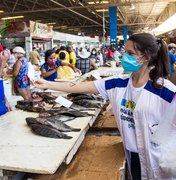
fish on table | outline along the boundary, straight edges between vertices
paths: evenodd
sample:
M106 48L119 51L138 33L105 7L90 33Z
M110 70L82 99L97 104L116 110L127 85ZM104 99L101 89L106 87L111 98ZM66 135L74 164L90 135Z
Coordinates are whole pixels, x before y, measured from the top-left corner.
M42 112L46 111L44 107L41 107L37 106L39 107L28 105L20 105L18 104L14 106L18 109L19 109L30 112Z
M61 121L64 122L70 121L76 119L76 117L68 116L60 114L55 116L53 116L47 112L41 112L40 114L39 112L39 117L43 118L47 118L50 117L52 118L52 117L55 118L56 118Z
M48 113L52 115L53 116L61 114L64 115L74 117L86 117L91 116L93 115L87 112L83 112L79 110L68 108L60 107L56 107L58 108L53 108L49 110L45 111Z
M58 130L58 131L65 132L78 132L82 129L76 128L74 128L67 125L63 122L57 119L57 117L53 118L49 117L51 118L44 118L38 117L34 118L32 117L28 117L27 116L26 121L29 127L33 124L42 124L47 126Z
M74 103L81 106L88 108L101 108L102 107L102 103L98 101L94 100L84 99L77 99L79 100L75 99L77 100L73 99L73 103Z
M46 126L48 125L38 124L31 124L30 127L33 133L37 134L38 135L45 136L43 137L58 138L67 139L71 139L72 137L65 134L61 132L56 129Z
M68 98L72 100L74 100L86 99L100 101L102 102L103 100L103 98L97 95L88 93L87 94L81 93L71 93L67 95Z

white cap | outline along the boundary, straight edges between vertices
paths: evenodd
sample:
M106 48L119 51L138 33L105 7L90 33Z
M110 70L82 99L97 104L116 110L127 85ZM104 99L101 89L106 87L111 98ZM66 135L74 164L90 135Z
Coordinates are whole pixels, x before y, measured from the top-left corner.
M19 46L16 46L13 50L14 53L18 53L25 54L25 52L23 48Z
M168 47L172 48L176 48L176 44L175 43L171 43L167 45L169 46Z

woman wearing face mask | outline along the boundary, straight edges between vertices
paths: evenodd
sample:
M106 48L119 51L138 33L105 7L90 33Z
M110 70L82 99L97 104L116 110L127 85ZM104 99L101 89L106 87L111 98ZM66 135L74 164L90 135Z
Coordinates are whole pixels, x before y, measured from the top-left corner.
M59 66L68 66L72 68L75 72L79 72L80 74L80 70L76 68L72 65L68 63L64 62L61 60L56 59L56 55L54 51L55 50L50 49L45 52L45 62L41 67L41 74L44 79L49 81L53 81L58 77L57 70Z
M126 72L131 72L131 74L123 74L118 77L111 79L104 79L86 82L74 82L60 83L37 80L33 83L36 87L44 89L50 88L50 89L75 93L90 93L101 94L106 100L110 100L115 117L122 137L130 176L134 180L153 180L157 179L168 180L174 179L163 172L159 165L160 146L152 142L152 135L157 129L159 122L167 120L167 111L172 107L176 109L175 105L176 97L176 86L167 79L169 72L169 66L167 46L165 44L161 39L156 39L153 35L146 33L142 33L140 34L134 34L128 38L125 48L125 53L122 59L122 65ZM174 115L170 114L170 118L175 118Z
M18 46L13 49L13 53L16 59L16 63L14 64L12 72L15 78L14 81L14 88L17 94L17 91L24 99L25 100L30 100L31 98L31 93L29 87L29 79L27 73L28 75L28 63L26 58L25 57L25 52L23 48L19 46Z

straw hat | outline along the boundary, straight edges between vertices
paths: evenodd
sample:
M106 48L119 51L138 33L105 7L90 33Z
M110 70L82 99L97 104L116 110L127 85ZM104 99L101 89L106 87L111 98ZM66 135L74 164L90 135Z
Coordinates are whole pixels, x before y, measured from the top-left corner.
M78 51L78 56L82 58L88 58L90 56L90 52L89 52L84 48L83 47L82 51Z

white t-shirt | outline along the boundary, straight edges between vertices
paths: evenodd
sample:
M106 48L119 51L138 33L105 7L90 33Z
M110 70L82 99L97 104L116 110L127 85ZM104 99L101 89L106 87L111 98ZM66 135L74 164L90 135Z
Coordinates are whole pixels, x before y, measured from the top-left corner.
M135 125L133 117L133 112L135 108L137 101L142 90L144 86L143 86L139 88L134 88L132 84L132 80L130 77L129 83L127 87L125 95L123 100L122 101L121 105L120 114L122 124L122 128L124 137L125 147L126 149L132 152L138 152L136 140Z

